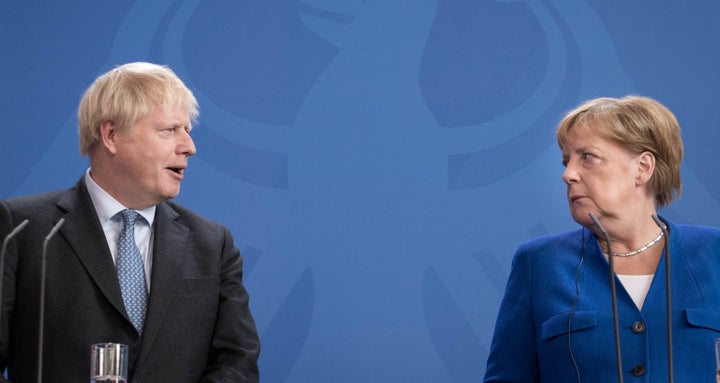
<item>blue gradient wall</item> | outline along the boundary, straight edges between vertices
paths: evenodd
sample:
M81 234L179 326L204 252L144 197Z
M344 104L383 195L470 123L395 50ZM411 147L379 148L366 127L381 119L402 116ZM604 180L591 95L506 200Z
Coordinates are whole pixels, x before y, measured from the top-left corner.
M0 198L69 187L89 165L78 155L75 110L82 92L97 75L121 63L140 60L168 64L182 77L200 100L200 123L193 132L199 152L190 163L179 202L230 227L245 258L246 283L263 343L261 362L262 382L476 382L481 379L497 310L515 247L532 237L575 228L566 207L554 127L565 112L589 97L640 94L655 97L673 110L682 124L687 153L683 169L684 197L661 214L678 222L720 225L720 180L716 171L720 116L720 3L715 1L527 0L328 0L178 1L161 0L150 2L42 1L0 1L0 110L4 114L0 135Z

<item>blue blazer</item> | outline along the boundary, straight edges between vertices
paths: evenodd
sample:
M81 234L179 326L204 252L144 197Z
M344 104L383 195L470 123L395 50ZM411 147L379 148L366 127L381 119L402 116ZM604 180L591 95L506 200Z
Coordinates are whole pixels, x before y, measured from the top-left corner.
M11 382L36 382L38 346L39 292L42 248L45 236L61 217L66 221L48 245L44 322L43 375L45 381L89 382L90 344L102 342L128 343L130 354L130 377L132 382L257 382L259 345L256 328L248 307L248 295L242 283L242 260L228 229L169 201L157 206L154 227L153 268L147 314L143 334L138 334L126 315L115 267L102 229L82 178L72 189L0 201L0 235L4 236L25 218L30 223L12 242L8 249L3 280L2 320L0 324L0 371L6 367Z
M576 231L532 240L520 246L515 255L504 298L501 304L488 360L484 382L565 383L578 381L573 358L583 383L604 383L617 381L614 329L612 313L609 265L592 232L584 228ZM715 383L714 339L720 337L720 229L669 223L670 239L674 378L676 382ZM642 309L638 310L621 283L615 278L624 382L668 382L665 259L664 252Z

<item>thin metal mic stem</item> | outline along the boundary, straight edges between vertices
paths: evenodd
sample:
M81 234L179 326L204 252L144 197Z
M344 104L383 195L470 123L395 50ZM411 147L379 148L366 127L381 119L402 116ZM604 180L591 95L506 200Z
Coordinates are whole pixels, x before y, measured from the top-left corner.
M2 323L2 307L3 291L4 273L4 269L6 253L7 247L11 239L15 237L29 222L28 219L25 219L10 232L4 239L0 253L0 323Z
M623 383L623 373L621 355L617 306L617 301L615 281L614 261L612 253L610 236L604 227L593 213L589 211L588 215L601 232L606 242L607 247L608 258L610 273L611 301L612 305L614 329L615 337L616 357L618 380L619 383Z
M670 255L669 238L669 233L666 224L660 220L656 214L652 214L652 218L656 224L662 231L664 235L665 251L665 265L666 271L665 275L666 283L666 291L667 341L668 353L667 357L668 361L668 383L674 383L673 370L672 337L673 339L672 322L671 289Z
M9 241L15 236L29 223L29 219L26 219L23 221L18 225L5 237L2 245L2 249L0 252L0 258L4 259L4 258ZM2 275L1 272L0 275Z
M42 383L43 352L44 344L43 345L44 337L44 322L45 300L46 268L47 246L50 240L57 232L65 221L62 217L54 226L44 240L41 261L41 275L40 273L41 280L40 291L39 314L39 324L38 347L38 362L37 383Z

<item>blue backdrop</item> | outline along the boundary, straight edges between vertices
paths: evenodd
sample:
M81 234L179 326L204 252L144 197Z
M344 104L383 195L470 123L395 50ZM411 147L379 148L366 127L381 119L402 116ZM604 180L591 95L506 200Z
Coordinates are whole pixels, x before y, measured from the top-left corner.
M182 77L200 100L200 123L193 132L199 153L191 160L179 202L230 227L245 258L246 281L263 346L260 364L263 382L475 382L481 379L498 307L515 247L532 237L576 228L565 202L560 153L554 141L554 128L564 113L588 97L645 94L666 103L680 119L687 152L683 169L684 197L661 214L679 222L720 225L720 179L716 173L720 115L720 1L601 0L354 0L22 1L0 0L0 110L5 118L0 133L0 198L70 187L89 165L78 155L75 110L81 94L97 75L125 62L141 60L167 64Z

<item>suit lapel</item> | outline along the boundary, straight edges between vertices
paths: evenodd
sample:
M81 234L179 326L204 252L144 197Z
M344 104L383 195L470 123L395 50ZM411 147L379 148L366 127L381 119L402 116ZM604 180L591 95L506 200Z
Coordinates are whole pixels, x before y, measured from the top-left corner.
M121 315L126 316L116 271L104 233L84 183L84 177L58 201L58 206L66 212L64 217L66 221L60 229L61 233L70 245L73 251L99 289L112 305Z
M117 311L129 321L126 314L117 276L117 272L102 228L84 182L84 177L59 200L58 205L65 213L62 217L66 220L59 232L70 245L73 251L99 289ZM154 227L153 262L150 293L140 352L135 365L141 365L142 361L148 354L161 327L173 294L182 276L183 255L187 249L188 228L177 221L179 214L165 202L157 206Z
M188 250L186 245L188 234L188 228L177 220L179 214L166 203L162 203L157 206L154 227L153 261L150 292L148 307L142 338L142 346L138 360L140 364L150 351L155 338L161 328L164 318L173 295L182 276L183 254Z

